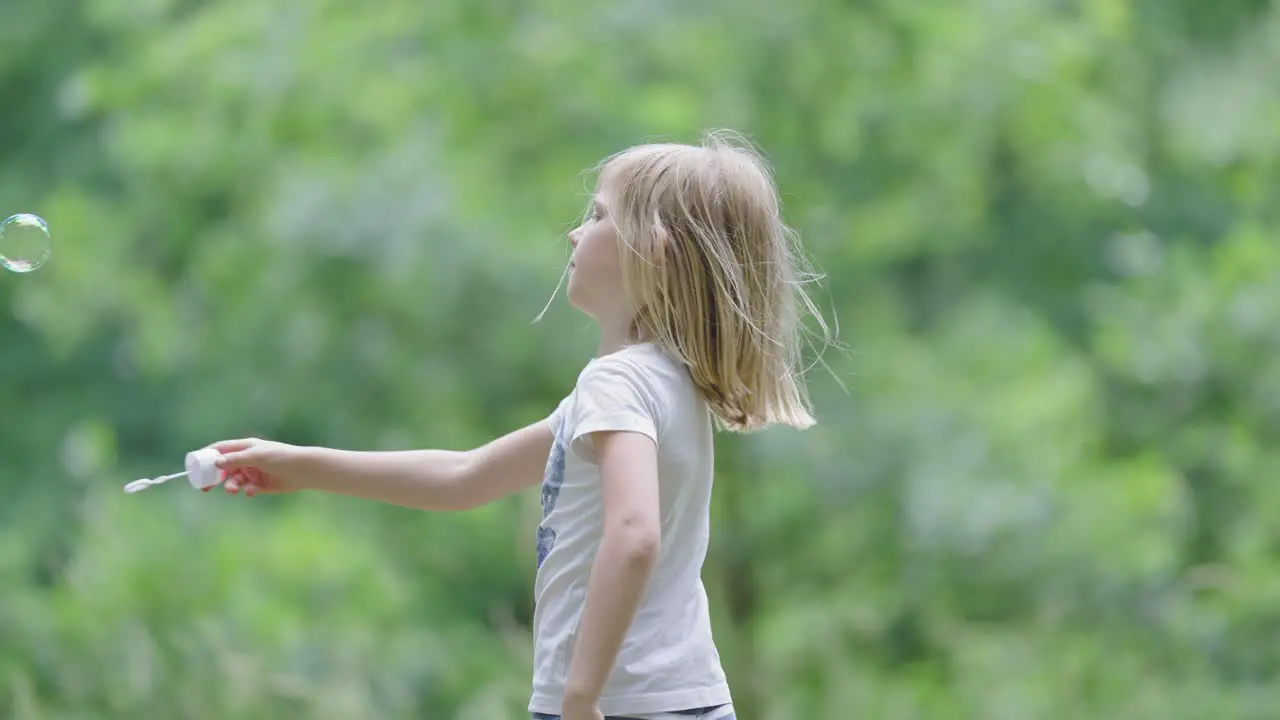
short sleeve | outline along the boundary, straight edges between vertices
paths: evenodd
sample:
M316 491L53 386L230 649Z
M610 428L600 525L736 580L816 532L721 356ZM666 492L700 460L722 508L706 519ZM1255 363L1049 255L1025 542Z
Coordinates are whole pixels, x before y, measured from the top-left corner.
M657 443L658 437L660 403L657 392L638 367L621 359L605 358L588 367L579 379L571 412L572 426L571 448L576 455L589 462L596 462L593 444L589 437L592 433L604 431L633 432L645 435Z
M568 403L567 398L560 402L550 415L545 420L546 425L553 435L558 435L565 418L566 407Z

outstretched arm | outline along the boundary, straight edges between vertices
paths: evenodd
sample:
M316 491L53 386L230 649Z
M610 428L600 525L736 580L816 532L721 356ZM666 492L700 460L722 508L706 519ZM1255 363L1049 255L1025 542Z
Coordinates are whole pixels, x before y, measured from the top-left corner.
M364 452L312 447L304 451L309 486L315 489L414 508L432 510L465 510L489 503L538 483L541 479L553 440L553 434L544 420L500 437L471 451L419 450L388 452Z
M545 418L470 451L418 450L380 452L343 450L323 447L300 447L258 439L229 440L212 445L223 455L218 464L225 474L223 483L229 492L245 491L247 495L313 489L425 510L463 510L483 505L533 485L541 479L554 437Z

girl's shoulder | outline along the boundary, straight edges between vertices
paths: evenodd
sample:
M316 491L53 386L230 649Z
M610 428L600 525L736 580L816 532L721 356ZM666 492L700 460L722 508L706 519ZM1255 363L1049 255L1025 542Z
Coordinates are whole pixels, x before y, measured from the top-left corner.
M692 378L686 366L658 344L645 342L629 345L612 353L591 359L579 375L578 385L605 377L613 378L634 383L642 383L654 391L683 392L694 389Z

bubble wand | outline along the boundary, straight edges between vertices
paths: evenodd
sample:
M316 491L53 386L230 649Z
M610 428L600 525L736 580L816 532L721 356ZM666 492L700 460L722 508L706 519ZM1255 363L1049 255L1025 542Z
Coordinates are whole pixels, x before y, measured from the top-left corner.
M144 478L133 481L124 486L124 492L131 494L182 477L187 477L192 487L198 489L203 489L217 485L220 480L218 468L216 464L221 455L218 451L212 448L203 448L186 454L184 471L154 478Z

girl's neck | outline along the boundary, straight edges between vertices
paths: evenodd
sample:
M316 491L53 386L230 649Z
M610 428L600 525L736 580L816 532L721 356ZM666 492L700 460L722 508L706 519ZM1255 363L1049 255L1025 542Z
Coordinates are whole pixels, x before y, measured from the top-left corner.
M599 344L596 353L596 357L603 357L614 353L635 343L635 339L626 333L608 333L602 332Z
M632 345L648 341L647 333L641 332L636 329L633 323L629 322L624 324L610 325L600 324L600 340L595 357L602 357L612 354Z

